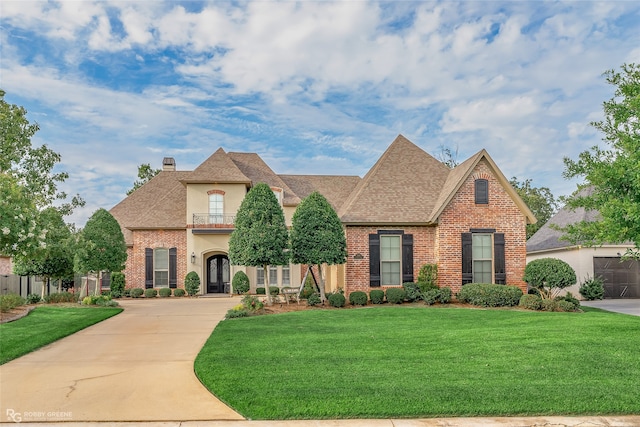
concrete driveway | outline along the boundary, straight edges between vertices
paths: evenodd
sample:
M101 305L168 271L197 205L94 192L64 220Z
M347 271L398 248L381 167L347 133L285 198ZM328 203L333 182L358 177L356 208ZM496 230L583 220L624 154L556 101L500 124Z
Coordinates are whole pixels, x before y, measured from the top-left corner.
M238 303L238 299L230 298L164 299L158 298L154 300L122 300L121 305L126 309L120 314L34 352L0 366L0 421L12 421L18 417L23 421L164 421L187 420L243 420L241 416L214 397L199 381L193 371L193 361L214 328L229 308Z
M606 300L586 301L581 301L581 304L586 306L598 308L609 311L633 315L640 316L640 299L604 299Z

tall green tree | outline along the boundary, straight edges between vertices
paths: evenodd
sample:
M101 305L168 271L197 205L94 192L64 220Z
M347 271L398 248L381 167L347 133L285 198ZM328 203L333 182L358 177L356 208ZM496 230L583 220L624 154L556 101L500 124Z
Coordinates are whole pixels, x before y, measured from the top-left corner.
M581 222L564 228L566 240L587 245L597 245L605 243L613 243L634 242L635 248L626 255L640 258L640 64L623 64L620 71L610 70L604 73L607 82L615 88L613 98L603 103L604 119L590 123L603 134L604 148L596 146L582 152L576 160L564 158L565 167L564 176L568 178L582 177L584 181L578 189L590 186L593 191L576 193L573 197L567 199L567 205L571 208L581 208L598 211L600 215L599 220L592 222Z
M161 172L161 169L153 169L149 163L145 164L138 165L138 177L139 179L135 181L132 188L126 192L127 196L133 193L137 189L149 181L159 173Z
M36 252L28 256L17 254L14 258L14 273L20 275L36 275L44 277L47 282L51 279L58 279L58 286L60 291L62 279L73 279L74 269L75 238L68 224L64 222L62 215L59 211L53 208L47 208L40 215L40 220L47 231L44 243Z
M31 124L26 116L27 112L24 108L4 101L5 91L0 89L0 252L6 255L22 254L27 255L37 249L45 237L44 227L39 224L38 213L48 207L54 207L64 215L70 214L75 207L84 205L84 201L77 195L67 202L67 194L58 190L58 185L68 179L68 174L64 172L53 173L54 166L61 160L61 156L46 146L33 147L31 139L39 129L38 123Z
M258 183L248 192L237 211L234 230L230 237L229 246L229 255L230 261L233 265L262 266L264 271L267 304L271 304L271 298L269 290L269 265L284 265L289 262L288 245L288 234L283 211L269 185L262 183Z
M290 234L291 256L292 262L298 264L316 265L320 278L320 286L321 300L325 301L325 276L322 270L323 264L332 265L345 264L347 255L346 239L340 218L324 196L317 192L313 192L300 203L295 212L292 219L292 226Z
M89 272L94 272L100 275L102 271L119 272L123 270L127 258L126 245L123 234L119 225L115 218L107 211L101 208L94 212L87 222L84 228L79 234L78 244L74 260L74 267L75 271L85 274Z
M537 219L536 224L527 224L526 229L526 238L529 239L537 231L557 212L558 207L558 203L548 187L534 187L531 185L532 179L527 179L521 182L516 177L512 177L509 181L511 185L533 213Z

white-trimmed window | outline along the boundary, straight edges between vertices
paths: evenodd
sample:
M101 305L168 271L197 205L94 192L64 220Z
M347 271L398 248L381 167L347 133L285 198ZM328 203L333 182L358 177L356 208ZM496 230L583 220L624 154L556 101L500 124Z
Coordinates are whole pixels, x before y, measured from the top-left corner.
M265 282L264 267L260 266L256 268L256 283L258 287L263 287L265 286Z
M279 205L282 206L283 204L283 189L281 188L275 187L271 187L272 190L274 194L275 195Z
M223 194L213 193L209 195L209 223L214 224L222 224L224 221L223 215L224 213L224 205Z
M381 286L398 285L402 284L401 266L402 252L402 243L400 235L380 235L380 257L381 267L380 265L381 282Z
M290 265L286 265L282 267L282 286L289 286L291 282L290 281Z
M165 248L155 248L153 254L153 275L154 279L153 283L153 287L158 288L165 288L169 287L169 249Z
M278 284L278 267L276 266L270 266L269 269L269 282L270 286L277 286Z
M478 233L474 233L472 236L472 252L473 274L473 283L493 283L493 243L492 234Z

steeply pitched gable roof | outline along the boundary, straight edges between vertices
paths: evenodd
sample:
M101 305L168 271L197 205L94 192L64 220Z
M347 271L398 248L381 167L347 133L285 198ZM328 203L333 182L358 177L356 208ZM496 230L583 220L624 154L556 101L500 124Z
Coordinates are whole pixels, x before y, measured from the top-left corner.
M250 179L252 186L262 181L272 187L282 188L284 192L283 197L283 205L292 206L299 204L301 200L278 175L274 173L268 165L255 153L245 153L231 152L227 154L233 162L242 173Z
M306 175L279 175L282 180L289 186L300 199L304 199L313 192L317 191L324 196L337 212L361 180L360 176L348 176Z
M433 210L438 197L449 173L449 168L400 134L361 181L340 210L339 215L344 223L399 223L403 224L426 223L430 221L429 215Z
M240 183L251 184L251 179L244 174L235 164L229 154L225 153L224 149L220 148L201 164L182 181L186 183Z
M131 229L140 228L163 228L167 229L186 228L186 188L180 181L186 177L191 172L162 171L111 209L110 212L120 224L127 244L133 244Z
M536 219L534 215L517 193L486 151L483 149L450 171L440 193L430 216L430 221L435 222L457 192L466 180L473 172L475 168L481 161L485 161L501 185L525 216L528 223L535 223Z
M597 211L588 211L583 208L579 208L572 210L565 206L549 219L549 221L540 228L527 242L527 253L556 249L568 248L576 245L568 241L560 239L564 233L560 230L555 229L555 227L563 227L583 221L593 221L597 220L599 215ZM590 186L581 190L581 195L586 196L591 194L593 190Z

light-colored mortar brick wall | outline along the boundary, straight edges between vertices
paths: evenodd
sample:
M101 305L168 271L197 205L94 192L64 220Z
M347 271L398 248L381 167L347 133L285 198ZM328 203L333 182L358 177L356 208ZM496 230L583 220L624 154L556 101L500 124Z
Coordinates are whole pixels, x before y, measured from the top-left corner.
M369 249L369 234L377 234L379 230L402 230L406 234L413 234L413 266L414 282L416 279L422 264L435 262L435 244L436 228L424 226L388 226L384 227L378 226L346 226L346 232L348 259L345 270L345 292L346 296L355 291L363 291L368 294L371 289L369 285L370 262ZM357 254L362 255L362 259L355 259ZM374 288L385 290L386 287Z
M438 250L438 283L440 287L450 287L454 293L460 290L462 280L461 261L461 234L469 231L473 228L484 228L495 229L497 233L505 233L505 247L506 281L508 285L517 285L526 293L526 283L522 281L526 260L526 218L499 182L486 162L481 161L442 213L439 219L439 224L437 232ZM483 178L488 180L489 186L489 205L475 205L474 182L476 178Z
M454 293L460 291L462 279L461 235L471 229L495 229L497 233L505 233L505 261L507 284L519 286L526 293L526 283L522 281L526 260L526 218L499 182L486 162L481 161L441 214L437 226L346 226L347 247L349 256L346 267L345 295L355 291L363 291L367 293L372 289L369 285L369 234L376 234L380 230L401 230L414 236L414 281L416 280L421 266L427 263L438 263L438 283L440 287L450 287ZM475 205L475 188L474 181L478 178L487 179L489 184L489 205ZM363 255L361 259L356 259L357 254Z
M133 246L127 249L128 258L126 263L125 274L127 288L145 288L145 248L177 248L177 288L184 288L184 278L186 274L187 257L186 248L186 230L135 230L133 233Z
M3 275L11 275L12 273L12 261L10 257L2 256L0 256L0 274Z

